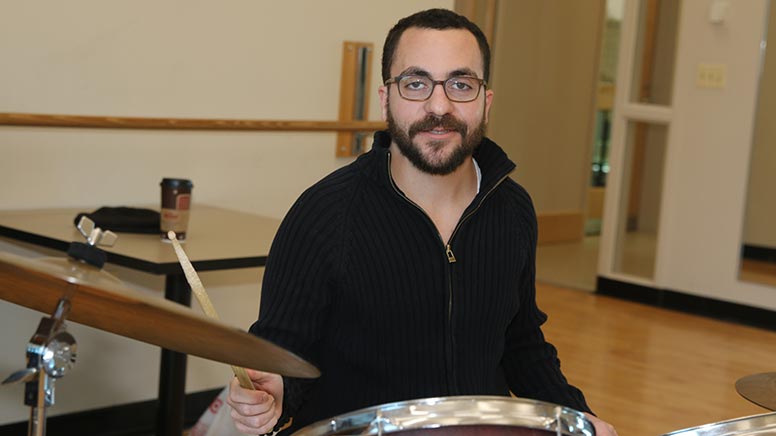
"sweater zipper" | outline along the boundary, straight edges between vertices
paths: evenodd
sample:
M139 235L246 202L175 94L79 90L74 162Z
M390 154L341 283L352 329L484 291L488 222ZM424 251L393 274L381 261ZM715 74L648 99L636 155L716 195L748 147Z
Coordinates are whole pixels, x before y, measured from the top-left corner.
M455 258L451 249L449 241L446 244L441 235L431 219L422 207L403 194L394 181L391 172L391 155L389 151L387 155L387 169L391 185L395 192L402 198L417 209L425 218L434 230L441 244L444 248L448 262L445 266L448 297L448 307L446 324L447 334L445 349L445 360L447 375L448 390L450 395L456 395L459 390L457 384L455 374L454 354L455 340L452 327L452 306L453 302L452 279L451 264L455 262Z
M391 161L391 155L389 151L387 154L387 170L389 175L389 179L392 187L396 193L420 211L432 224L440 241L445 249L445 254L449 263L451 264L456 262L455 256L451 248L451 243L462 224L477 212L486 198L510 175L508 174L503 176L485 193L480 201L475 208L470 211L461 218L454 229L446 244L441 235L433 224L430 218L424 210L400 191L393 180L390 167Z
M446 252L448 259L449 263L455 263L456 261L454 254L451 248L451 243L457 232L460 229L461 225L477 212L486 198L510 175L508 173L498 180L483 196L478 204L470 211L463 216L461 218L454 229L446 246Z
M452 276L451 264L455 263L456 259L451 248L452 240L463 223L476 213L484 201L508 176L508 173L496 182L484 195L476 207L462 217L457 224L446 244L433 222L423 208L418 205L400 191L393 180L391 172L391 155L389 151L387 154L387 169L391 186L398 195L420 211L432 225L436 233L439 240L445 249L445 254L449 263L446 266L448 290L448 311L447 315L448 341L447 357L449 378L448 381L452 395L456 395L459 389L456 381L454 359L454 352L456 345L452 323L453 299Z
M402 198L421 212L431 224L439 240L446 251L446 255L450 263L454 263L455 260L449 243L445 244L440 233L439 232L431 219L422 207L403 194L393 180L390 166L391 164L391 155L388 151L387 168L391 185L395 192Z
M446 246L446 253L448 257L447 273L448 293L448 312L447 321L449 330L450 362L451 385L454 386L454 395L458 395L457 376L454 361L454 351L457 346L455 335L453 333L453 324L452 320L453 312L453 301L454 291L453 293L451 264L457 262L451 248L451 244L457 232L463 223L465 222L478 211L484 201L508 176L508 174L504 176L485 193L478 204L469 212L462 216L454 229Z

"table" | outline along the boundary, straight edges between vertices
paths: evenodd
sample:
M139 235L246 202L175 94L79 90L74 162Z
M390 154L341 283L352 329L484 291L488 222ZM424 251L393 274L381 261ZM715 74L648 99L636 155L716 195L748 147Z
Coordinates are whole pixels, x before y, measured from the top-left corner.
M190 221L183 247L197 272L264 266L270 246L281 220L227 209L203 205L193 205L190 214ZM165 298L189 306L191 302L191 291L170 243L161 241L158 234L117 233L118 239L113 247L102 247L107 254L107 262L156 275L165 275ZM0 211L0 236L66 252L71 241L84 242L84 238L74 226L74 220L79 212L91 212L97 208L63 208L59 209L38 209L11 211ZM187 355L162 348L161 356L159 388L159 407L157 417L157 436L180 436L183 431L183 412Z

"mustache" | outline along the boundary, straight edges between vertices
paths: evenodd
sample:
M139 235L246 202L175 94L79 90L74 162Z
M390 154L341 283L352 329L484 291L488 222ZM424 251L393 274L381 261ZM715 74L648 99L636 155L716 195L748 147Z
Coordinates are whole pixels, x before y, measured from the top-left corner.
M441 117L429 114L425 118L414 123L409 127L408 132L410 138L423 131L427 131L437 128L441 128L447 130L459 132L464 138L468 131L468 126L463 122L459 120L450 114L446 114Z

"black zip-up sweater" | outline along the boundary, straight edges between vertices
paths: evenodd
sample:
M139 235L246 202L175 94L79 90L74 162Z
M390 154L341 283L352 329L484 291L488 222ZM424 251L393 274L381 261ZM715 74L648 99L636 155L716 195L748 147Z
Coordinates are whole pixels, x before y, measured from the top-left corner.
M372 150L315 184L301 195L281 224L270 251L263 280L260 316L250 331L304 357L319 368L323 375L313 382L285 378L284 416L294 416L292 431L316 421L374 405L426 397L464 395L514 395L556 403L582 411L590 411L581 392L566 382L554 347L546 342L539 326L547 319L535 304L535 252L537 233L536 217L529 194L508 176L515 166L497 145L486 138L473 155L482 170L481 190L464 213L449 241L443 241L429 217L397 188L390 175L390 136L385 132L377 132Z

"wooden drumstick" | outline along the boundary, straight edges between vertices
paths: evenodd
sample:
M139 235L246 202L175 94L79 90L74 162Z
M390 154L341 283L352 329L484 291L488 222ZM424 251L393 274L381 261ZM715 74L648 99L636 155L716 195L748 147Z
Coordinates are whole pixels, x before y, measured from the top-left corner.
M175 232L169 231L167 235L171 241L186 278L192 290L204 312L209 318L216 319L220 319L206 292L196 272L176 236ZM244 368L232 365L231 367L241 386L248 389L255 390L253 383Z

